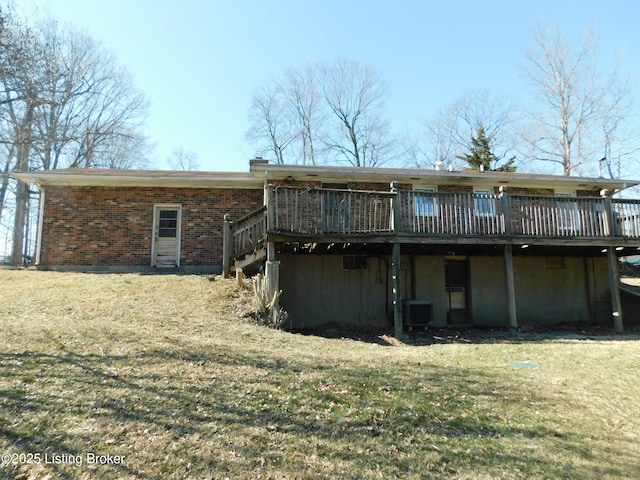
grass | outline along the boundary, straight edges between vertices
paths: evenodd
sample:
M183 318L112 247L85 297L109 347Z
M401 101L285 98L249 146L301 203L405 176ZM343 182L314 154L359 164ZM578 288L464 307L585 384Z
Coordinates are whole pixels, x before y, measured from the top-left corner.
M251 307L250 293L219 277L117 274L102 275L0 270L0 326L3 341L0 350L0 453L13 455L18 461L0 467L0 478L30 479L147 478L283 479L428 478L490 479L637 478L640 466L640 342L637 336L488 338L471 339L455 334L405 344L390 337L332 338L293 334L256 325L244 315ZM88 454L123 456L122 464L87 464ZM532 361L538 368L515 368L513 362ZM28 454L40 454L40 463L25 464ZM80 457L82 466L68 460Z

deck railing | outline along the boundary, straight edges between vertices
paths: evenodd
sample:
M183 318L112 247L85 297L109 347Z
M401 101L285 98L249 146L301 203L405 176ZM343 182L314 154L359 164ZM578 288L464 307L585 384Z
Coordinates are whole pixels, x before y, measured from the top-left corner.
M613 236L640 238L640 200L612 199L613 231L607 226L606 199L598 197L557 197L526 195L452 193L409 191L399 191L398 196L400 207L400 222L396 231L407 233L442 235L503 235L557 237L590 237L597 238ZM390 199L396 194L391 192L273 187L273 230L310 234L333 233L372 233L393 231Z
M640 238L640 200L626 200L589 197L557 197L525 195L452 193L413 191L401 190L397 192L286 187L278 186L269 189L269 230L311 235L328 234L357 234L391 232L436 235L496 235L599 238L611 236ZM391 198L398 198L400 215L399 222L393 226ZM607 201L611 203L612 227L607 218Z
M616 236L632 238L640 238L640 200L619 200L617 199L612 201L612 208L614 220L614 232Z
M242 255L256 249L267 231L305 235L354 235L393 232L405 234L455 236L503 235L558 238L567 237L596 238L613 237L640 238L640 200L626 200L590 197L554 197L527 195L452 193L397 190L397 191L341 190L276 186L268 186L267 191L267 205L231 223L232 249L234 255ZM394 203L400 215L394 221Z
M590 197L556 197L527 195L452 193L398 190L388 191L343 190L278 186L268 186L267 191L267 205L228 224L232 245L228 246L232 256L244 255L259 248L267 231L305 235L358 235L390 232L439 236L476 236L487 235L561 238L565 237L596 238L613 237L640 238L640 201ZM394 205L398 206L399 217L394 220Z
M394 194L387 192L342 190L306 188L273 187L270 192L269 207L270 230L283 231L304 234L356 234L391 231L391 216L390 199Z
M400 228L402 232L411 233L439 235L496 235L505 233L505 218L502 199L499 195L479 195L448 193L400 191L400 211L401 219Z
M232 236L233 254L237 256L244 255L258 249L263 241L267 226L266 208L264 206L244 216L233 222L232 227Z
M578 197L557 197L509 195L510 234L515 235L550 237L604 237L609 235L605 210L605 202L604 198Z
M525 195L453 193L398 190L394 187L391 191L342 190L280 186L268 186L266 190L267 205L233 221L225 215L224 268L227 273L231 260L261 249L267 232L289 233L303 236L358 235L392 233L438 236L506 236L560 238L571 237L584 239L613 237L624 238L640 238L640 200L625 200L606 197L557 197Z

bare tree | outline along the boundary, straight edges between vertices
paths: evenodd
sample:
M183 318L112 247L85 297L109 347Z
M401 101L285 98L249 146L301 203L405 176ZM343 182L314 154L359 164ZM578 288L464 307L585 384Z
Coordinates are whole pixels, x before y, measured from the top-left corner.
M91 168L120 169L143 169L152 168L153 164L149 160L151 151L153 147L149 142L148 138L139 130L133 128L129 131L122 131L120 135L115 136L96 153L91 163Z
M200 169L199 168L198 156L196 152L192 150L187 150L181 147L173 150L167 162L172 170L192 171Z
M454 161L457 157L454 153L455 146L452 135L456 128L449 124L439 113L430 120L424 123L424 129L417 133L411 132L408 133L405 140L405 147L408 167L431 168L449 166L453 166Z
M384 116L384 107L388 96L387 87L379 78L377 72L370 66L344 60L321 65L319 69L320 84L326 104L337 120L336 128L328 131L324 140L327 148L340 153L347 162L355 166L377 166L383 163L390 152L393 143L388 137L389 128Z
M355 166L377 166L389 160L394 147L394 140L390 137L388 124L384 116L387 88L372 67L342 60L334 63L314 64L301 69L290 69L286 71L284 78L258 90L253 97L249 113L251 125L246 137L274 155L277 163L291 163L316 164L334 161L350 163ZM337 151L339 158L334 158Z
M317 147L316 136L322 123L320 97L316 83L313 68L309 65L302 70L290 68L286 71L284 79L280 87L283 96L288 102L298 126L298 133L297 138L301 145L301 164L316 164L316 151Z
M126 165L126 151L142 152L141 146L145 138L138 132L147 111L146 98L136 90L129 74L101 47L85 35L70 31L61 31L57 23L51 20L40 21L31 26L15 21L3 23L0 41L0 69L2 69L0 99L0 140L7 153L1 190L3 205L8 188L8 173L13 170L20 171L76 166L87 167L100 167L113 164ZM13 260L16 265L21 262L26 215L30 192L28 186L18 181L15 190L15 208L13 250Z
M589 27L577 49L573 49L570 41L561 29L538 24L532 32L534 48L525 52L526 64L524 70L536 103L533 110L528 115L530 120L523 133L524 144L528 147L528 154L538 160L555 163L561 166L563 175L570 175L580 171L606 153L607 137L610 141L613 134L622 124L618 121L628 116L629 92L627 79L620 74L618 65L613 65L609 73L605 73L598 63L597 48L599 42Z
M2 117L4 127L9 127L7 132L3 132L3 144L10 145L7 163L11 164L14 155L12 170L29 170L32 149L34 120L36 116L36 110L42 103L40 88L46 73L46 55L33 30L16 23L7 24L3 22L0 61L2 72ZM18 182L15 191L14 231L12 243L12 261L14 265L20 265L22 261L25 226L30 191L28 185ZM2 194L4 203L7 190L3 189Z
M274 156L277 164L288 163L285 156L287 149L296 137L297 131L288 110L285 106L285 102L281 95L281 88L277 84L269 87L264 87L256 91L252 98L249 114L252 124L246 135L247 139L259 145L259 155L270 151Z
M460 156L469 149L469 139L474 137L481 127L486 136L492 139L492 151L500 159L506 157L512 149L513 140L511 112L513 109L511 101L502 96L497 96L488 90L483 89L464 94L449 106L439 111L429 120L424 123L425 129L418 140L411 143L408 154L412 164L421 167L433 167L437 161L442 165L458 168L468 167L465 163L460 161Z
M135 86L131 74L119 64L113 56L88 36L74 31L61 31L55 21L45 21L40 24L42 44L46 46L48 63L45 83L41 89L43 101L36 122L39 133L36 146L43 169L55 169L61 166L90 168L111 164L108 159L114 151L122 151L122 146L130 143L139 142L140 136L137 132L147 115L148 105L146 98Z

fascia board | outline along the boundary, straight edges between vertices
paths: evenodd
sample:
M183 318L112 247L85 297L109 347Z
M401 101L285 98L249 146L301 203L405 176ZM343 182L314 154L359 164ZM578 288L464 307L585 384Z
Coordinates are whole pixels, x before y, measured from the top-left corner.
M120 172L114 173L95 170L90 172L50 171L16 172L11 175L21 181L45 186L128 187L155 187L178 188L238 188L263 189L264 180L245 173L213 173L181 174L177 175L172 172L152 172L134 173Z
M263 172L267 180L283 180L290 177L297 181L330 181L339 180L343 181L376 182L382 183L396 181L403 183L446 184L451 184L477 186L496 186L500 185L539 188L553 188L592 189L596 188L615 190L626 188L640 184L639 180L625 180L598 178L516 173L461 171L441 171L421 169L400 169L378 168L292 166L288 165L257 165L252 167L252 172Z

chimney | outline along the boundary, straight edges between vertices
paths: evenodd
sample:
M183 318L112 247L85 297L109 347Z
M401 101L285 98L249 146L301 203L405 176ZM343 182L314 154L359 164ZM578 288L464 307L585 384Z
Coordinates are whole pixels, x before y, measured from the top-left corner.
M249 162L250 168L257 165L266 165L270 162L266 159L261 158L263 157L255 157L254 159L250 159Z

